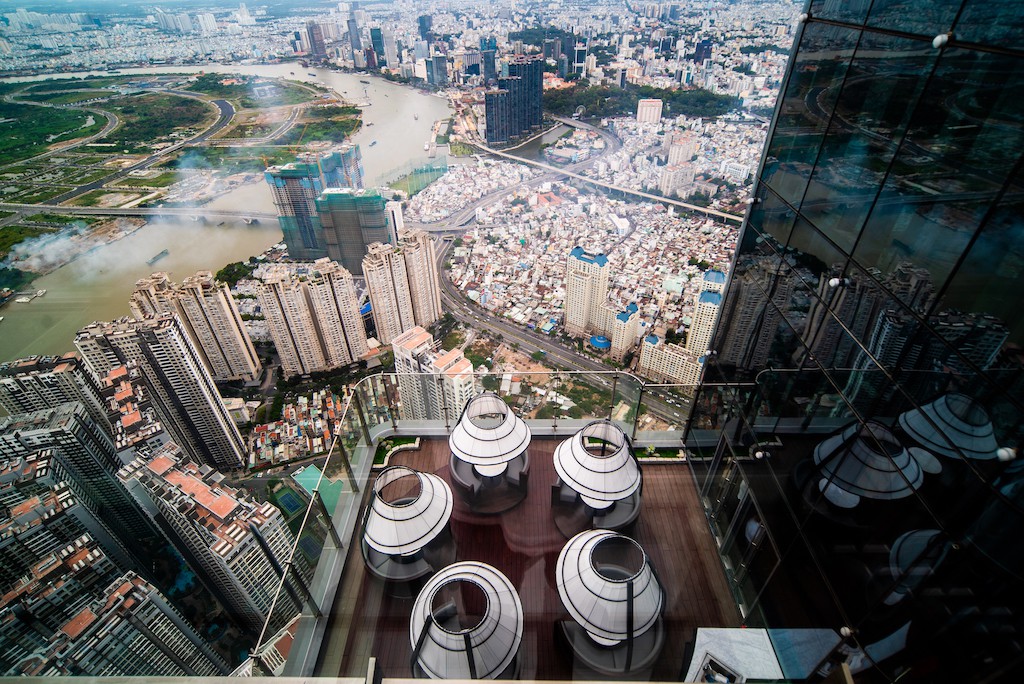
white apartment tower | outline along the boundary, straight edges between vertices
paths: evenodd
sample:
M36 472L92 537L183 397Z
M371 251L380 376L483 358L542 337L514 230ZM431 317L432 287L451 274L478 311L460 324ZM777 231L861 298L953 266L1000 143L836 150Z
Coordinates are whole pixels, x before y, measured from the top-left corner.
M699 356L703 355L709 348L712 337L722 303L722 296L719 292L703 291L698 296L692 323L687 334L686 345L687 350Z
M133 316L141 321L163 313L174 313L180 317L193 344L200 353L205 366L216 381L255 380L262 371L262 367L234 301L226 284L216 282L211 271L201 271L183 281L180 287L171 282L165 272L159 272L138 281L129 303Z
M608 260L605 255L588 253L582 247L575 247L570 253L567 263L565 303L564 315L566 332L572 336L579 337L592 330L597 330L603 333L605 329L603 308L608 292L608 281L609 275Z
M301 278L282 267L274 269L264 279L264 283L258 293L261 308L266 318L286 376L315 372L350 364L368 354L367 338L351 273L337 263L325 258L315 261L307 277Z
M402 418L416 420L447 420L453 422L458 419L466 402L477 393L472 364L459 350L440 350L432 335L421 327L416 326L395 338L392 343L402 405Z
M75 344L95 376L106 376L113 368L134 362L138 367L160 421L173 439L193 458L216 467L227 468L239 467L244 463L245 445L217 390L213 380L179 318L172 314L165 313L144 321L133 321L127 318L108 323L94 323L80 330L75 339Z
M435 254L431 238L424 231L412 231L401 235L397 246L375 243L370 245L363 266L379 340L383 343L391 343L397 336L415 326L427 326L441 318L440 287Z
M262 372L261 364L227 285L215 281L212 272L200 271L193 276L186 278L179 289L176 301L178 314L183 320L194 344L200 349L212 376L219 381L241 380L254 381Z
M636 119L640 123L651 123L656 124L660 122L662 115L663 101L659 99L650 98L652 99L641 99L638 101Z
M698 356L703 356L710 347L711 341L720 311L723 293L726 282L726 275L720 270L708 270L703 275L700 286L701 291L698 297L692 322L686 339L686 349Z
M153 518L161 522L159 526L174 547L182 552L203 581L231 612L257 634L262 628L280 582L278 569L286 566L294 539L278 509L271 504L254 502L224 484L222 476L214 470L187 460L175 444L169 444L148 458L138 459L121 470L119 476L130 493ZM299 608L288 601L292 592L283 592L274 614L287 623ZM304 564L293 566L302 582L308 582L309 568Z
M641 345L638 374L655 382L667 382L695 386L699 384L702 370L702 362L698 355L677 344L666 343L654 334L646 336Z
M107 425L107 415L101 399L99 384L76 353L70 352L61 356L35 356L0 364L0 405L10 414L41 410L72 402L79 402L98 425Z
M309 297L324 347L326 361L329 367L346 365L358 360L368 353L367 339L353 279L349 271L337 263L325 258L316 261L314 270L307 281Z
M261 309L269 326L270 332L280 359L284 375L288 377L299 374L307 374L328 367L323 347L318 338L314 321L314 314L307 298L305 284L283 267L272 271L265 277L257 295Z

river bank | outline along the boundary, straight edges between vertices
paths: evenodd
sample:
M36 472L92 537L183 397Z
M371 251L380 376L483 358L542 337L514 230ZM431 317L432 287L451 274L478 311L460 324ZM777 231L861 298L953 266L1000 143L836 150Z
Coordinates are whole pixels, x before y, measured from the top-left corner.
M35 354L58 354L72 350L75 332L91 322L128 315L128 300L135 281L157 270L169 271L178 281L200 270L217 271L228 263L245 260L282 240L277 222L251 225L229 220L221 224L162 219L150 221L128 235L99 246L32 282L31 289L46 289L49 294L24 305L4 307L0 351L0 362ZM202 67L164 67L120 70L122 74L191 73L202 71L231 74L240 73L310 82L321 81L348 99L369 103L362 108L364 125L351 139L361 146L367 186L382 184L396 176L393 171L427 163L428 156L422 147L430 138L434 121L450 117L448 100L399 84L363 74L347 74L314 67L297 75L293 64L275 65L210 65ZM204 206L213 209L245 209L252 212L275 212L271 196L264 183L243 183L213 196ZM110 74L103 72L80 72L59 75L63 78ZM167 248L169 255L150 267L146 261ZM42 76L7 80L40 81Z

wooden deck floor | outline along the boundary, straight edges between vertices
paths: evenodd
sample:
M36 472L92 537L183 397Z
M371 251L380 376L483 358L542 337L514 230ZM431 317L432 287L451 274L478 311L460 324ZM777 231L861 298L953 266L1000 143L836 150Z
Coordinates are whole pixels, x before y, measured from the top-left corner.
M458 559L483 561L501 570L519 590L527 623L520 652L522 679L574 679L572 657L556 645L555 623L571 619L562 606L555 587L554 570L557 557L566 540L553 523L550 487L556 477L551 458L557 439L534 439L530 449L531 468L528 498L504 514L485 516L472 513L457 495L451 525ZM645 465L641 515L630 535L646 550L665 588L667 642L652 677L663 682L680 678L684 655L697 627L739 626L740 618L725 579L687 467L676 465ZM375 656L386 677L410 677L409 616L414 596L395 596L384 583L362 571L362 560L357 549L343 578L324 649L343 649L339 664L338 651L322 657L322 676L363 676L368 656ZM423 440L421 451L403 452L392 462L439 474L449 482L447 440Z

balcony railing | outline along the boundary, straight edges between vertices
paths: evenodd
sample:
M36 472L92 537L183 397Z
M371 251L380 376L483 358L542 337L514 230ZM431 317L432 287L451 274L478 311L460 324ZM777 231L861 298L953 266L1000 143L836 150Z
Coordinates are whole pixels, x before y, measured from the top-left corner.
M399 436L422 437L446 437L458 421L462 406L453 397L465 398L469 389L464 380L435 375L402 375L385 373L367 377L349 389L330 451L302 514L292 519L302 522L293 528L295 542L283 570L271 610L249 664L255 673L305 677L313 674L360 513L365 491L371 486L376 446L385 438ZM695 386L649 383L622 371L578 373L553 371L473 375L472 394L486 389L497 393L525 419L535 436L568 436L594 419L610 419L631 437L638 457L659 457L685 464L682 439L691 413L699 416L700 423L693 426L698 436L706 430L709 441L745 402L753 385L704 386L698 411L692 411L697 398ZM276 645L287 630L294 635L287 658L282 657ZM312 573L299 571L304 567L313 567Z

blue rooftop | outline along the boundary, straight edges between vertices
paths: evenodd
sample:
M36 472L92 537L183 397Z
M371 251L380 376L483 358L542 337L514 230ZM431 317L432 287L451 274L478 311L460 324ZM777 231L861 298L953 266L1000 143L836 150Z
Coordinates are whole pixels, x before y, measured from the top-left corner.
M606 255L602 254L592 254L586 251L581 247L575 247L570 253L570 257L574 257L586 263L592 263L602 267L608 263L608 259Z
M592 336L590 339L591 346L597 349L609 349L611 346L611 341L607 337L603 336Z
M716 292L706 291L700 294L699 299L699 303L708 303L716 305L720 305L722 300L721 294Z
M723 272L716 270L709 270L705 272L703 279L706 282L717 284L724 284L726 281L726 277Z
M638 306L634 303L630 303L623 312L616 315L617 319L622 322L628 322L629 318L638 311Z
M370 302L367 302L361 307L360 312L361 315L365 315L368 313L372 310L372 306Z
M656 345L660 342L660 338L656 335L652 334L645 338L647 342L652 345Z

